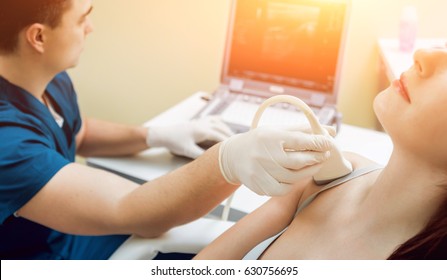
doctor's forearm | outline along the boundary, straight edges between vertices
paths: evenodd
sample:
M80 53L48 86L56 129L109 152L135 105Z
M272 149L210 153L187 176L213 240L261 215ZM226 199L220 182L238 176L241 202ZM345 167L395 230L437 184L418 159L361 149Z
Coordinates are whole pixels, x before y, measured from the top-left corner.
M77 149L77 154L84 156L124 156L136 154L148 148L146 142L147 128L136 126L123 125L94 119L85 119L83 123L83 129Z
M65 233L84 235L135 234L145 237L155 237L174 227L194 220L206 214L232 193L237 187L227 183L221 175L217 159L218 145L208 150L202 157L164 176L140 186L128 180L111 173L75 163L67 165L63 168L28 202L16 213L24 218Z
M155 180L151 181L136 189L124 199L121 204L122 211L117 211L125 215L120 219L126 221L130 224L125 225L126 228L134 228L133 233L145 237L154 237L173 227L190 222L208 213L222 201L239 187L227 183L221 174L217 158L218 150L218 144L208 150L205 154L194 161L170 173Z

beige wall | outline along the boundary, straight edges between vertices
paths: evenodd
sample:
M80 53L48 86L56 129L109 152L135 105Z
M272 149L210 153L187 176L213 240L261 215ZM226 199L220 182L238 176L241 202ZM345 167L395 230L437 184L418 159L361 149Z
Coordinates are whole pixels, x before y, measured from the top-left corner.
M91 34L79 66L70 72L78 92L82 111L84 115L133 124L139 124L168 108L198 90L212 91L219 82L228 16L230 8L230 0L93 0L94 10L92 16L95 32ZM345 57L338 105L346 123L369 127L374 127L376 122L372 109L372 101L378 90L378 52L376 44L376 37L396 37L400 10L407 3L415 4L419 12L419 36L424 37L437 36L447 37L447 0L352 0L351 22Z

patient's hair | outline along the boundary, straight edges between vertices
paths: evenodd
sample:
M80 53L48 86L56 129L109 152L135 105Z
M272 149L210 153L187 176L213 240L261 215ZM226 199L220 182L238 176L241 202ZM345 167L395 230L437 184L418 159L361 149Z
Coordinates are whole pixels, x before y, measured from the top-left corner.
M70 6L72 0L0 0L0 54L11 54L16 50L18 43L18 36L21 31L28 26L34 23L39 23L46 24L52 28L56 27L60 24L63 14Z
M414 259L418 260L427 259L438 259L447 260L447 197L443 204L424 229L418 234L400 246L388 259Z

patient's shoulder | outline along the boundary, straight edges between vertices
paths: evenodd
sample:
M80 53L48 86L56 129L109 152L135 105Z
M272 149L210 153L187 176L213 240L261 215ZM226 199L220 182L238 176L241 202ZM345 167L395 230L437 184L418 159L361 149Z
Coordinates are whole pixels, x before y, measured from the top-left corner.
M350 152L343 152L343 156L352 164L354 170L365 167L373 165L379 165L378 163L358 154ZM305 201L308 197L317 192L321 190L322 186L316 185L314 181L312 180L311 180L306 183L305 187L301 188L303 189L298 205L302 205L300 204Z

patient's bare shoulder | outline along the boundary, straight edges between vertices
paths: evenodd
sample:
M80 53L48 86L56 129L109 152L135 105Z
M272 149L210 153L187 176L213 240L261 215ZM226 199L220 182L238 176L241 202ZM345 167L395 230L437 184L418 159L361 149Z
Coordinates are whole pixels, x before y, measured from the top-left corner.
M349 152L343 152L343 156L352 164L354 170L368 166L375 165L379 164L365 157L355 153ZM321 190L321 186L316 185L313 180L308 180L310 181L305 182L305 186L302 187L303 191L298 204L299 205L311 195L316 192L317 192Z

